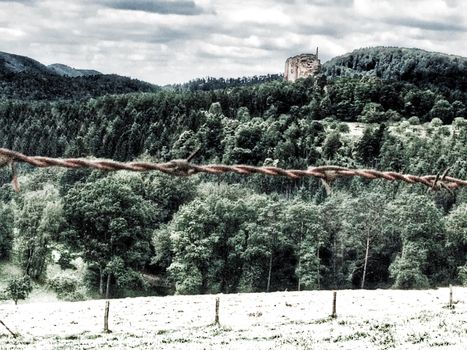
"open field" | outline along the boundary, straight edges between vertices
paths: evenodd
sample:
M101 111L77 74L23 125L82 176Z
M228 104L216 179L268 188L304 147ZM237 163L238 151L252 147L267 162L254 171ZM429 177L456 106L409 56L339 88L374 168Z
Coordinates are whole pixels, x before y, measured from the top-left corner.
M465 349L467 342L467 288L454 287L454 310L447 309L450 291L446 288L418 291L382 290L369 291L345 290L337 292L337 319L330 319L332 292L326 291L220 295L220 326L213 325L215 304L215 295L158 297L115 299L110 301L110 334L102 333L105 300L95 300L82 302L26 303L16 306L9 304L0 305L1 320L20 335L16 340L2 327L0 331L0 349L236 349L460 349Z

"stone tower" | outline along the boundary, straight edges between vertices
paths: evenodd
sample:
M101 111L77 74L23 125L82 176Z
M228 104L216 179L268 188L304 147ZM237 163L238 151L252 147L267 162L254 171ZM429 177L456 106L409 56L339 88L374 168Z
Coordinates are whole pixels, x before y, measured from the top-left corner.
M318 57L318 47L316 50L316 54L301 54L287 59L285 65L285 72L284 76L285 80L293 82L300 78L305 78L319 73L321 66L320 61Z

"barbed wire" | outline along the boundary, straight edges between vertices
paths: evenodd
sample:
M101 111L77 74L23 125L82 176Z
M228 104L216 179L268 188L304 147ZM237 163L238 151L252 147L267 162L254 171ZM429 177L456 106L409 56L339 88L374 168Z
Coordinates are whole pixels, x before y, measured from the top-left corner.
M96 160L81 158L58 158L35 156L30 156L4 148L0 148L0 167L11 165L13 174L13 184L16 190L19 190L16 176L15 163L19 162L26 163L38 168L53 167L60 167L76 169L81 168L95 169L106 171L116 171L123 170L140 172L147 171L158 171L175 176L191 176L199 173L216 174L234 173L242 175L261 174L271 176L280 176L292 179L298 179L306 177L315 177L321 179L327 187L337 178L346 177L361 177L369 180L382 179L390 181L401 181L412 184L422 184L434 191L444 189L451 191L460 187L467 187L467 180L447 176L449 168L441 174L420 176L406 174L390 171L380 171L372 169L355 169L331 165L311 167L305 170L286 169L272 166L228 165L217 164L199 165L190 162L197 152L196 151L186 159L178 159L163 163L141 162L119 162L111 160Z

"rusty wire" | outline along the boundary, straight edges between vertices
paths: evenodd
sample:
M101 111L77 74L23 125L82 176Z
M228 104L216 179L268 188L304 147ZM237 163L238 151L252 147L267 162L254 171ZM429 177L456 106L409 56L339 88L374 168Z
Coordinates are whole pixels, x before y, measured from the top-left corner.
M14 167L15 162L27 163L35 167L43 168L48 167L85 168L109 171L127 170L140 172L145 171L157 171L176 176L189 176L199 173L215 174L234 173L243 175L258 174L287 177L291 179L299 179L305 177L315 177L320 179L327 185L336 179L342 177L361 177L369 180L380 179L392 181L401 181L413 184L422 184L433 190L445 189L449 191L461 187L467 187L467 180L447 176L448 168L443 174L418 176L389 171L379 171L371 169L353 169L329 165L309 168L305 170L284 169L279 167L267 166L233 165L223 165L219 164L199 165L190 162L196 153L195 151L188 159L180 159L162 163L140 162L120 162L109 160L95 160L80 158L73 158L67 159L36 156L28 156L8 149L0 148L0 167L11 164L13 173L13 184L17 183L14 189L18 190L17 182Z

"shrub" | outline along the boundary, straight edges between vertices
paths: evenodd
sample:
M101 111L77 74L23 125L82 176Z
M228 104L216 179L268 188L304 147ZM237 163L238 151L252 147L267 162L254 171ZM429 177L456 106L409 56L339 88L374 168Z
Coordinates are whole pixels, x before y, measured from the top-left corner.
M85 299L84 294L78 291L79 281L75 278L68 276L62 275L58 275L48 281L48 286L56 293L58 298L63 300L72 301L83 300Z
M419 266L418 262L414 261L403 256L404 257L397 257L393 264L390 267L390 271L391 277L395 279L393 288L406 289L419 288L421 289L429 287L429 282L427 276L423 274Z
M4 294L8 297L6 298L12 299L15 303L17 305L18 300L25 300L28 296L32 290L31 278L26 275L22 277L17 277L10 280Z
M420 289L429 287L429 282L427 276L423 274L418 268L414 268L412 269L405 269L400 271L396 279L394 284L394 288L407 289L416 288L420 288Z
M348 124L344 123L339 123L337 129L340 133L346 133L350 132L350 128L349 128Z
M385 114L384 109L381 104L372 102L367 102L369 103L366 103L363 109L362 114L360 118L362 122L375 123L379 123L385 121Z
M463 127L467 126L467 119L459 117L458 117L454 119L453 123L453 127L458 129Z
M390 109L385 112L385 118L384 116L385 121L396 122L401 121L401 116L398 112L391 109Z
M60 256L57 262L61 268L62 270L69 269L76 270L76 266L71 262L73 261L75 257L70 252L66 251L62 251L61 253L60 251Z
M439 118L433 118L430 123L431 126L434 127L439 127L443 125L443 123L441 119Z
M413 116L409 118L408 121L410 125L420 125L420 120L417 116Z

